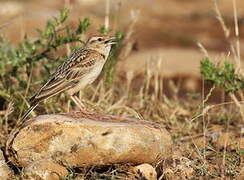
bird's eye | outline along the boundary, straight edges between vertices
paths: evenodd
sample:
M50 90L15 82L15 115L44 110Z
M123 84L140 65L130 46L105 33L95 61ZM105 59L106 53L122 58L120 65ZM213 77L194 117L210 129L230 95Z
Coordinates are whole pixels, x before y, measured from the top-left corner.
M102 41L102 38L98 38L98 41Z

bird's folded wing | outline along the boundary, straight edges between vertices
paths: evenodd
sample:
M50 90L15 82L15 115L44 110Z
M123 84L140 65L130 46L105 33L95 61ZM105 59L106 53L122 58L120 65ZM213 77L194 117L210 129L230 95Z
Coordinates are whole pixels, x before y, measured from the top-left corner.
M60 93L69 89L73 87L82 77L84 75L88 72L94 67L95 63L95 59L103 58L98 55L98 53L90 52L86 51L86 53L82 53L79 57L78 53L74 58L74 55L71 55L69 59L59 66L57 70L51 77L47 82L30 100L31 104L36 104L43 100Z
M41 88L36 95L35 95L30 99L31 105L36 104L37 104L45 99L46 99L64 91L65 91L71 88L72 87L72 83L65 80L66 79L60 78L55 78L57 79L52 79Z

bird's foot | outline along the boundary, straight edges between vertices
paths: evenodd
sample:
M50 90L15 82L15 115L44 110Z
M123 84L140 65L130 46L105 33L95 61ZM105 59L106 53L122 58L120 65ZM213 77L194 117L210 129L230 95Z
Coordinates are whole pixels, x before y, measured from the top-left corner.
M87 108L86 107L82 101L76 96L71 96L71 98L76 105L77 105L80 110L81 113L88 114L92 113L92 111Z

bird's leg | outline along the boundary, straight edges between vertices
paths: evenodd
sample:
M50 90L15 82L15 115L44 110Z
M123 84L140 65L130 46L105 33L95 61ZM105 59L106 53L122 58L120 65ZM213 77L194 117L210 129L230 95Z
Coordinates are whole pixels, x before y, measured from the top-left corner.
M68 101L67 106L68 112L70 112L71 102L71 100L69 98Z
M76 100L84 110L85 109L87 108L85 106L84 103L80 100L81 99L76 96L73 97L76 99Z
M87 111L85 106L80 99L76 96L71 96L72 101L77 105L82 112L86 112Z

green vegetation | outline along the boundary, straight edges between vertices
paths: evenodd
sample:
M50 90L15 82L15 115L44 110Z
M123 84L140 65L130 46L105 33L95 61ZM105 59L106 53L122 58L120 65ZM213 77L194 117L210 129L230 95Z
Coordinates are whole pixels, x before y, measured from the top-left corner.
M33 42L30 38L26 35L25 39L16 47L12 47L10 44L5 41L3 37L1 37L0 52L0 66L1 78L6 78L6 75L9 75L19 78L18 74L23 72L30 73L30 68L25 68L26 66L29 67L38 61L47 59L49 58L48 53L52 51L56 51L60 46L73 42L77 42L80 41L80 35L84 33L90 25L89 18L84 18L83 20L79 20L79 23L76 30L72 30L69 26L64 24L68 17L69 12L66 8L60 11L60 18L54 18L48 21L44 30L37 29L38 35ZM45 66L48 71L49 67ZM11 68L5 68L11 66ZM25 86L27 84L22 84Z
M85 18L79 21L78 25L74 31L67 25L65 25L65 21L67 20L69 11L66 9L62 9L58 18L54 18L48 21L46 25L44 30L37 29L38 35L34 40L30 38L26 35L23 41L18 44L17 47L14 47L7 42L2 36L0 42L0 95L6 102L14 102L15 106L15 110L21 108L23 104L22 104L24 96L28 93L28 95L33 95L32 89L29 85L32 77L32 71L34 67L42 66L41 70L43 76L36 77L39 83L45 81L50 74L51 69L52 69L60 63L61 58L57 57L56 61L50 63L51 55L52 52L57 51L61 47L66 44L74 42L81 42L80 37L81 34L85 33L87 29L90 25L89 19Z
M238 91L244 91L244 77L239 74L235 73L235 71L234 64L231 63L227 61L226 60L222 66L220 66L214 65L209 59L205 59L201 61L201 72L203 76L204 80L205 80L211 83L216 87L219 87L224 89L227 93L231 92L232 93Z
M124 39L124 34L120 32L117 32L115 35L116 38L118 43L116 44L116 48L113 48L111 51L110 56L106 63L104 68L105 76L105 85L107 88L111 87L112 83L113 83L114 79L115 68L117 63L119 59L118 58L123 45L122 43L123 37Z

